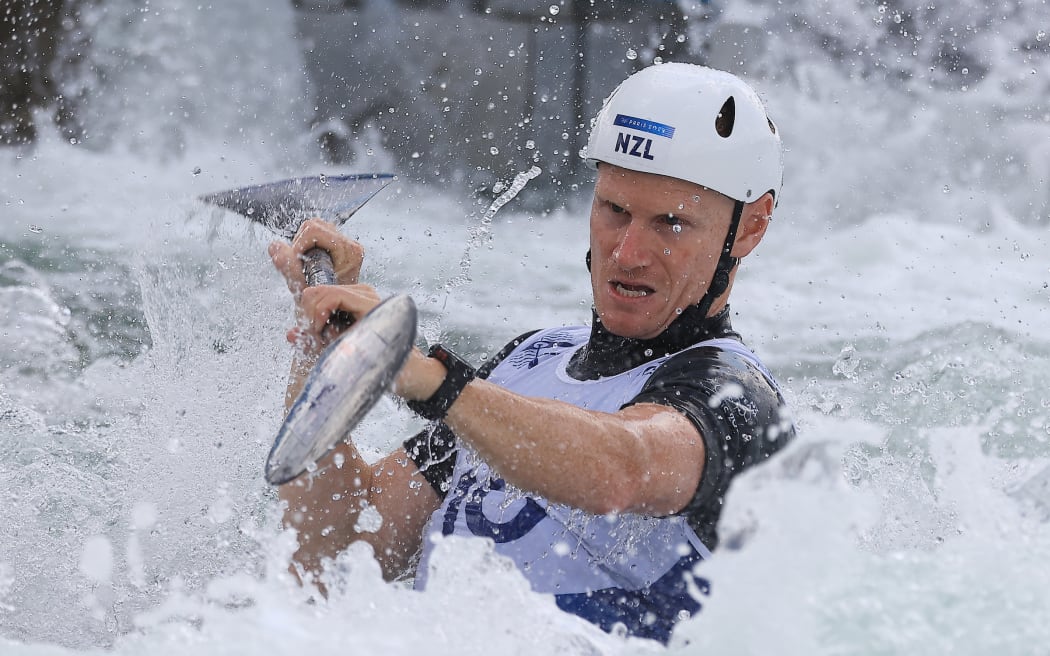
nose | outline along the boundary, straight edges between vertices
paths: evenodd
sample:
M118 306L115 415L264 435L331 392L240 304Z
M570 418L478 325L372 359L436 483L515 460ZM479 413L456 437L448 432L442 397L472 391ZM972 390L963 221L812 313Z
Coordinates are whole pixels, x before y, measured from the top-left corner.
M612 255L617 265L626 270L634 269L648 266L651 262L651 251L644 228L632 220L624 226Z

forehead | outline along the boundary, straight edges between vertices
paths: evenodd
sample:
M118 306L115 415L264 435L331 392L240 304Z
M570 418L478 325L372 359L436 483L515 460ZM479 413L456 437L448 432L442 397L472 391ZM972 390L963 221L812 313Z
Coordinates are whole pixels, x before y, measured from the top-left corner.
M731 202L728 198L718 192L688 181L656 174L635 171L604 163L599 166L595 189L597 194L606 200L616 200L620 204L656 204L673 203L675 208L679 205L691 206L719 204L723 201Z

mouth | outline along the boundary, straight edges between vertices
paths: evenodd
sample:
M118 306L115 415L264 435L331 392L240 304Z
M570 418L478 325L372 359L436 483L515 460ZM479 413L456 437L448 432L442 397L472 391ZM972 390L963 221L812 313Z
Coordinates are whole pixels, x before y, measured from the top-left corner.
M617 295L627 298L642 298L654 293L656 291L648 286L628 284L621 281L612 280L610 284Z

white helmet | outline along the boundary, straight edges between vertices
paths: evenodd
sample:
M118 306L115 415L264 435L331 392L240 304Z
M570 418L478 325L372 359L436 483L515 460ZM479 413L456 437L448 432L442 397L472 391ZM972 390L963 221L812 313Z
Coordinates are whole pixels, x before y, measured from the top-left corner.
M637 171L662 175L693 182L744 203L751 202L770 191L778 201L783 179L783 154L779 134L754 90L738 77L729 73L692 64L666 63L646 68L624 80L606 101L592 128L584 157L593 168L602 162Z

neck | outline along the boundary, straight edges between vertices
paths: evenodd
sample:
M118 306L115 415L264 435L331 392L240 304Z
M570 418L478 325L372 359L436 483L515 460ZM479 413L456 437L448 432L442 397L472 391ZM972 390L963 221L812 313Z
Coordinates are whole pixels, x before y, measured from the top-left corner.
M586 345L574 354L568 366L568 374L579 380L589 380L618 374L655 359L678 352L701 341L717 337L740 337L731 328L728 305L711 317L704 317L700 308L695 305L686 309L663 333L652 339L638 339L619 336L607 331L595 312L590 336Z

